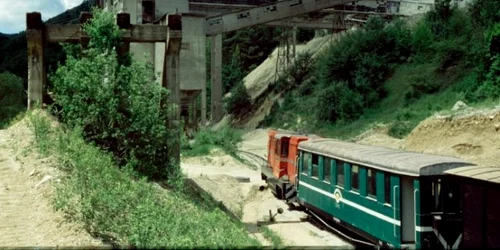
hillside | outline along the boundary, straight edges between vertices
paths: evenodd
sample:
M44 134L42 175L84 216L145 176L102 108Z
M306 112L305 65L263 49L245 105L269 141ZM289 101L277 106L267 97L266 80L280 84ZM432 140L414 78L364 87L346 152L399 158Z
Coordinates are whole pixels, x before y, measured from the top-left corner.
M239 118L228 114L218 126L229 123L242 128L272 127L312 133L344 139L353 139L364 132L381 126L385 127L389 136L395 139L405 138L422 121L439 111L451 109L456 102L462 101L471 106L496 104L500 97L500 77L497 39L500 35L500 6L486 0L478 0L460 9L452 7L448 1L440 1L435 10L419 17L412 17L407 20L398 20L385 24L379 18L372 18L359 30L349 32L340 39L333 39L329 36L315 38L307 44L298 46L297 50L302 52L309 48L309 56L299 56L289 68L287 77L274 82L274 74L276 62L276 50L259 66L244 78L244 85L254 109Z
M8 35L0 33L0 58L0 73L6 71L10 72L22 78L26 86L27 76L27 51L26 35L24 31L17 34ZM91 7L95 5L96 0L87 0L79 5L47 20L46 23L53 24L60 24L77 23L79 19L79 16L82 11L90 11ZM61 47L57 44L49 44L47 47L47 57L49 70L54 68L57 64L57 62L63 60L64 58Z

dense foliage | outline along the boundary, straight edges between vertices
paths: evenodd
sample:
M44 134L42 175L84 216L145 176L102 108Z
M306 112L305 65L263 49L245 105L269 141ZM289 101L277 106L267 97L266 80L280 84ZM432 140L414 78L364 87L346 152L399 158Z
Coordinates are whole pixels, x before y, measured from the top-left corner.
M121 166L127 164L144 174L155 179L163 179L172 175L174 179L179 173L179 164L168 160L172 159L170 149L176 142L168 126L168 118L170 109L167 105L167 90L155 81L154 72L152 65L128 60L128 64L121 64L116 52L121 38L121 33L114 21L113 13L95 10L93 19L83 28L89 34L90 40L88 48L79 52L75 53L75 48L68 50L68 56L65 64L60 66L51 78L54 85L55 104L60 107L60 114L63 121L71 127L81 127L86 139L113 153Z
M351 134L355 126L357 130L378 119L388 120L392 125L389 132L399 138L407 134L420 121L437 110L448 106L460 99L471 103L500 98L499 54L500 48L500 5L494 1L477 0L464 9L458 9L448 0L437 0L436 8L410 27L404 20L397 20L387 23L377 17L371 17L365 25L358 30L350 32L339 41L332 45L314 61L310 60L312 66L308 75L298 84L292 79L285 79L283 86L288 83L296 86L285 94L282 105L276 104L262 125L291 126L291 129L300 130L305 129L310 132L322 130L327 134Z
M13 118L19 113L25 110L26 96L22 82L21 78L9 72L5 72L0 74L0 129L7 125L9 121Z
M27 90L27 69L28 65L27 58L27 44L25 31L22 31L16 34L4 34L0 33L0 60L0 72L7 71L12 73L22 78L24 87ZM91 7L96 4L96 0L86 0L79 5L47 20L46 21L47 24L57 24L78 23L79 19L80 13L84 11L90 11ZM45 46L46 51L45 56L47 67L47 71L50 72L56 69L58 62L64 61L65 57L64 52L61 45L54 43L50 43Z

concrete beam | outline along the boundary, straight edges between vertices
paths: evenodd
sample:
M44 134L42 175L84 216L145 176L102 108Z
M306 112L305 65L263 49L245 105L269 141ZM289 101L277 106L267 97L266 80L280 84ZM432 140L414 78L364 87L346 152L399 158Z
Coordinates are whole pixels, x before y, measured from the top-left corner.
M343 30L347 29L334 24L331 20L330 22L324 21L308 21L296 19L296 20L281 21L277 21L266 23L265 25L269 26L280 27L289 27L291 26L296 28L309 29L320 29L339 30Z
M207 18L207 25L206 30L208 36L219 34L257 25L280 20L295 16L317 11L327 8L352 2L355 0L284 0L278 2L253 8L220 15Z

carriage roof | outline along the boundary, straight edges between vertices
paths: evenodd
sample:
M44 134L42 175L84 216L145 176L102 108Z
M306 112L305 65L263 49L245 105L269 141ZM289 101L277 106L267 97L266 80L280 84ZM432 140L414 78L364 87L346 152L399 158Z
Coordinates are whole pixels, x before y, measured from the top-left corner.
M489 167L467 166L469 167L463 167L452 169L445 171L446 174L457 176L479 180L499 184L500 182L500 168L490 167Z
M448 156L437 155L414 152L384 147L367 145L331 139L315 139L302 142L299 145L299 149L341 160L355 164L378 169L398 174L414 176L420 176L441 175L446 170L464 166L473 166L474 164L465 161L459 158Z

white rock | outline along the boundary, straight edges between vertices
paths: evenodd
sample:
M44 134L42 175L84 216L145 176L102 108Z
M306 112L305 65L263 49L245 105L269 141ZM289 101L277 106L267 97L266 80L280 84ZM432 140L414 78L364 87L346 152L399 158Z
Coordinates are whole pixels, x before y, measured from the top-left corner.
M454 105L452 109L452 111L455 111L469 107L462 101L457 101Z
M32 170L29 174L29 176L33 176L36 172L36 168Z
M47 182L51 180L52 178L51 176L47 175L45 176L44 176L42 180L34 187L37 188Z

